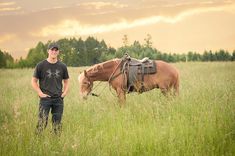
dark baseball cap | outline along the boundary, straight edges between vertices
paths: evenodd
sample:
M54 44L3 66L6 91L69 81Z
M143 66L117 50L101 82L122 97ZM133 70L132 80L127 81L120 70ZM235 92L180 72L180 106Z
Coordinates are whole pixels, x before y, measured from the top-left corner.
M48 50L51 49L55 48L59 49L59 45L57 43L53 42L54 43L50 43L48 46Z

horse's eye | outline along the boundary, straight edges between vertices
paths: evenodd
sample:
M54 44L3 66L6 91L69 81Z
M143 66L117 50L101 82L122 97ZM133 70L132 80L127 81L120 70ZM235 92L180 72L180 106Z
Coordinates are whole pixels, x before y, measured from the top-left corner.
M85 82L82 84L86 85L90 85L90 82Z

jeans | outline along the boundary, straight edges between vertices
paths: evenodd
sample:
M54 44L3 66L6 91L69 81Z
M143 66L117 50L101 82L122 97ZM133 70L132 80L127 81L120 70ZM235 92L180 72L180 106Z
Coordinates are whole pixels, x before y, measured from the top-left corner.
M46 97L48 98L42 98L40 99L39 108L38 122L37 126L36 133L39 134L46 128L48 122L48 118L50 110L51 110L52 117L52 121L53 129L54 133L59 135L61 132L62 128L61 119L62 121L63 109L64 105L63 98L60 97L56 98L50 98Z

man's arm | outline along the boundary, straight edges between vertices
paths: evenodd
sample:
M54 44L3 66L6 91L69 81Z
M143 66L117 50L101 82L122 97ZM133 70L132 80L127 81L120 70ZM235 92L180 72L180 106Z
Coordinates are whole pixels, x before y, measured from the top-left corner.
M33 88L37 93L39 96L39 97L43 98L44 97L51 97L48 95L43 93L39 87L38 82L37 84L38 80L38 79L34 77L32 77L31 84Z
M63 80L64 82L64 89L62 94L61 97L64 98L67 94L69 87L69 79L65 79Z

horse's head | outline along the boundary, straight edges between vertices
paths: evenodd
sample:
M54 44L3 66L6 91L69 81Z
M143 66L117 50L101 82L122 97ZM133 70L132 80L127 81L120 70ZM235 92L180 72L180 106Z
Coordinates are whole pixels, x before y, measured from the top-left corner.
M83 99L86 99L89 94L91 93L93 85L93 83L90 79L86 71L86 69L84 72L80 74L78 80L79 80L80 90L80 94Z

